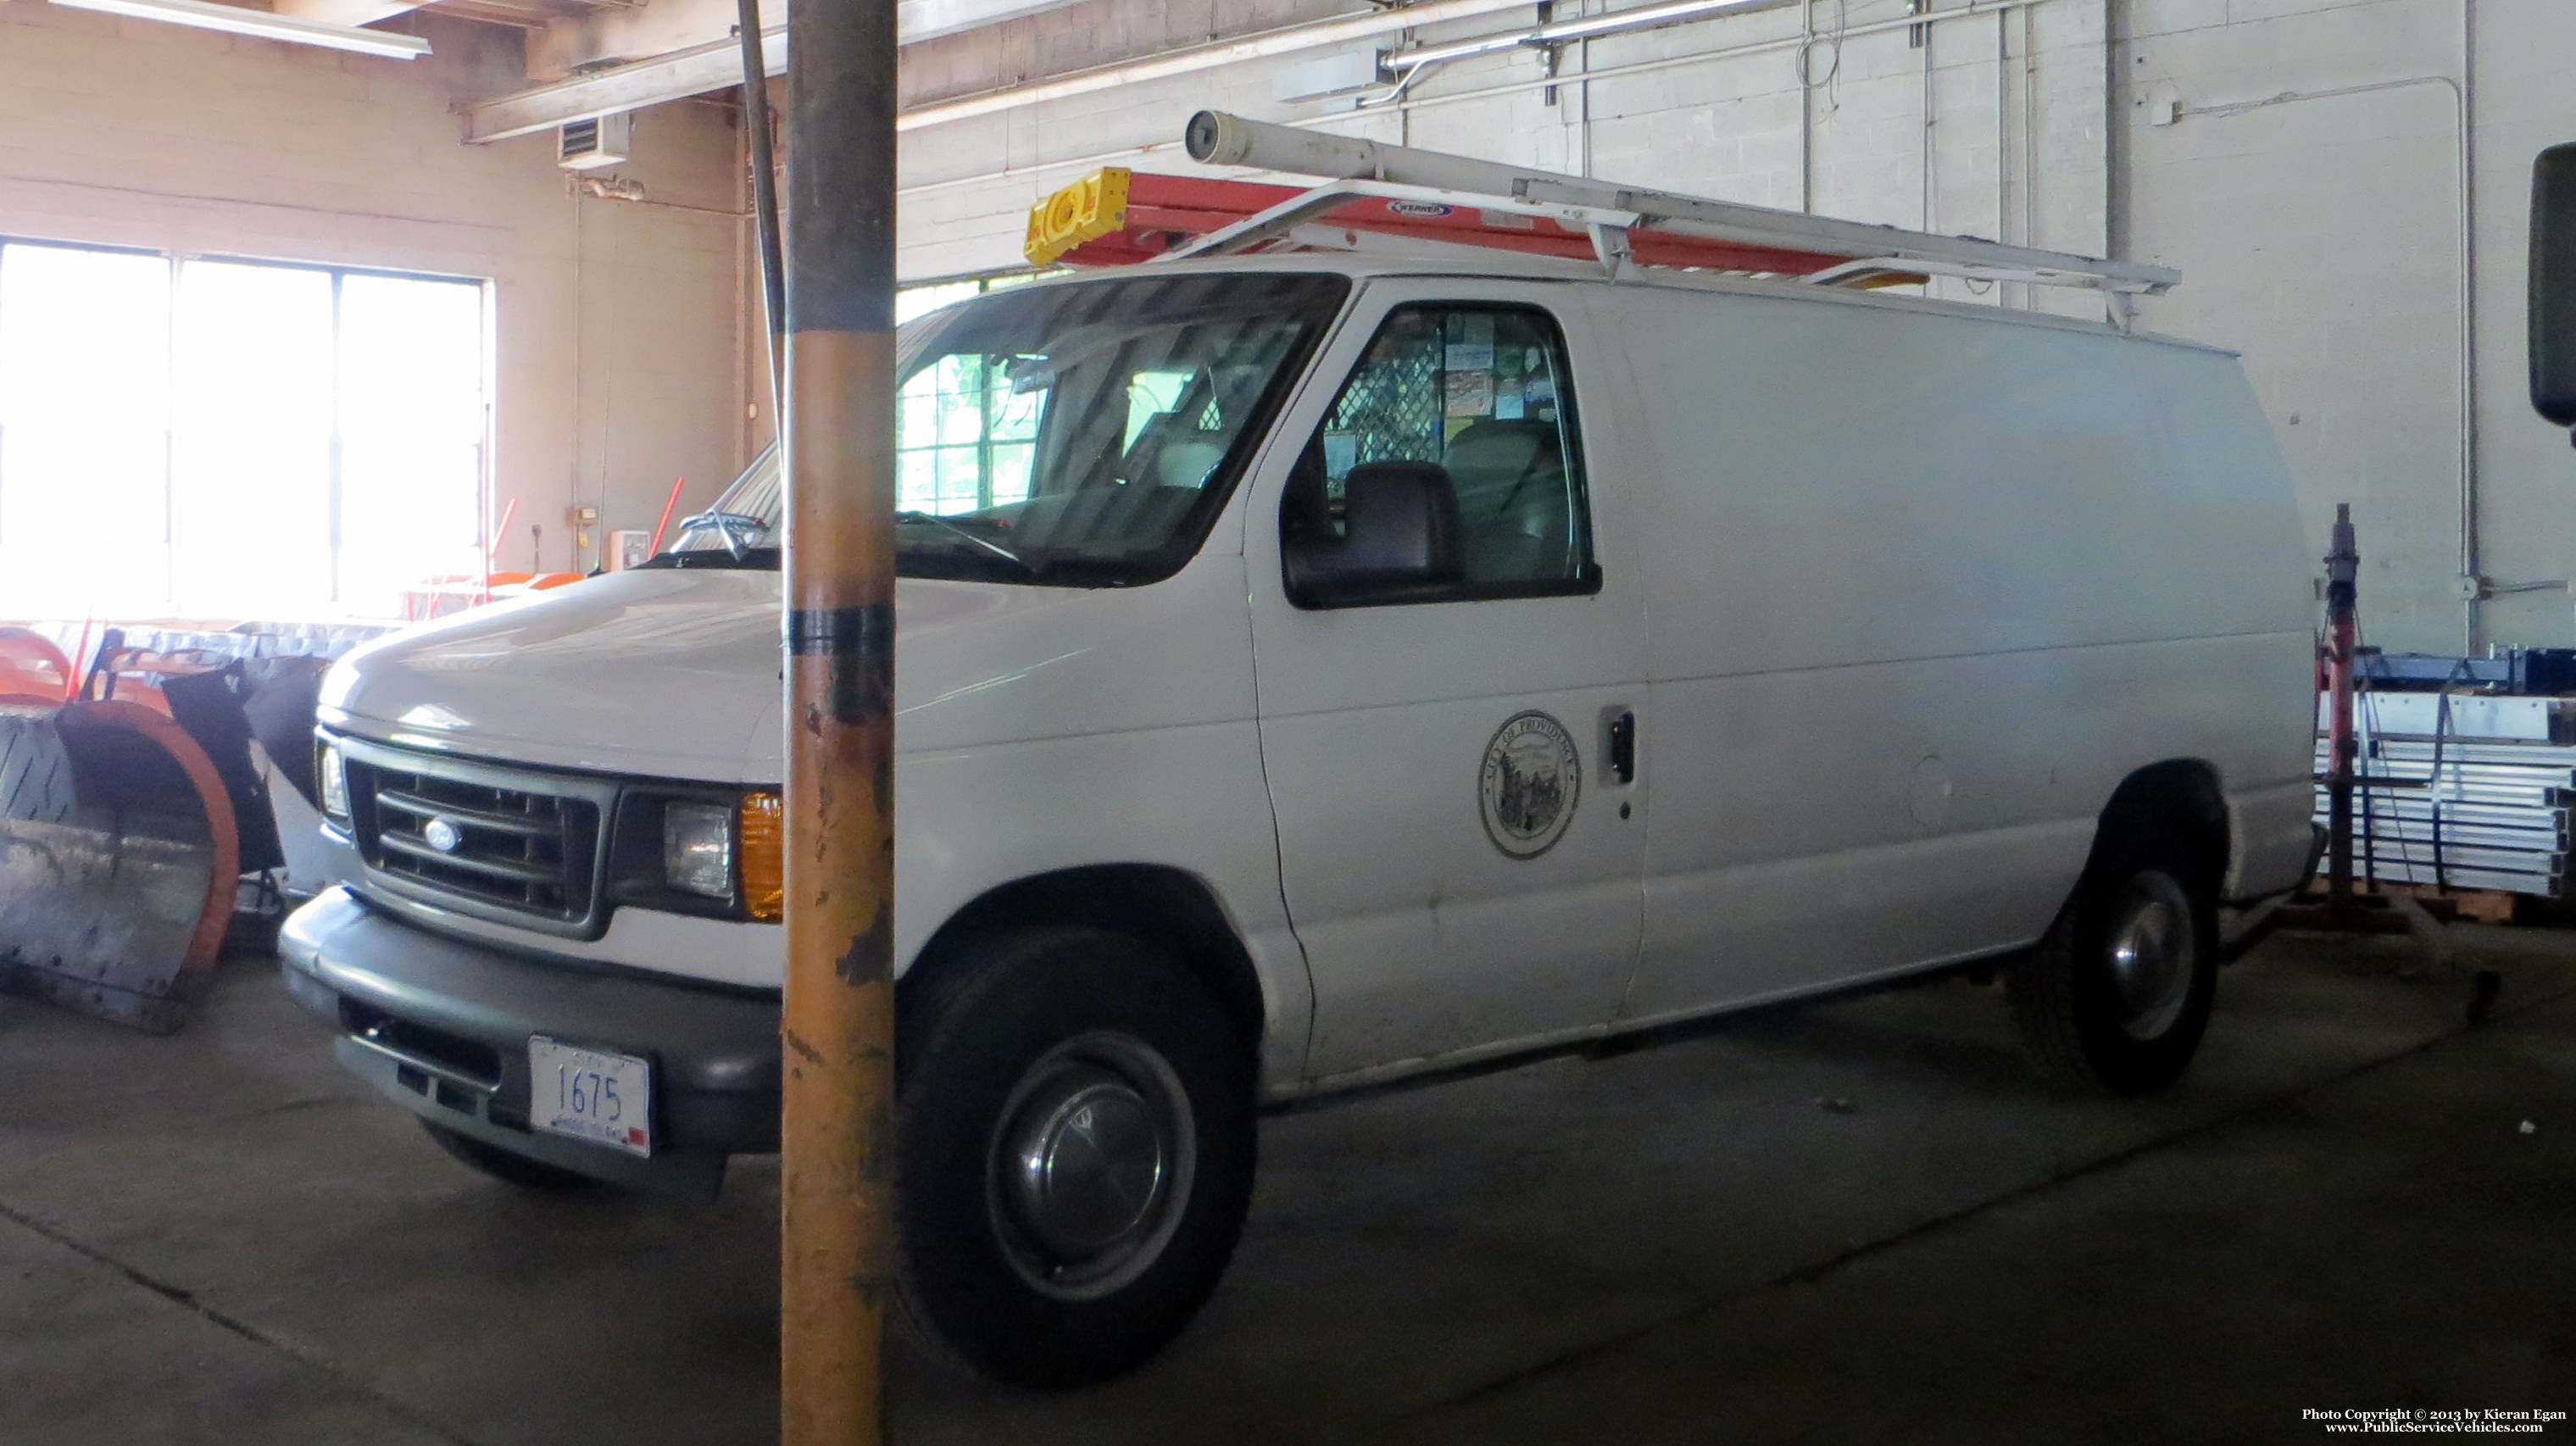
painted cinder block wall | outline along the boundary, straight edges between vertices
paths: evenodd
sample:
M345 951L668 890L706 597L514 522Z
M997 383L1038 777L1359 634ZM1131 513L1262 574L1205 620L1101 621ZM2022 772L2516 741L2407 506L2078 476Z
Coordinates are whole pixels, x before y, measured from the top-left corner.
M664 107L638 118L633 175L654 197L707 211L573 199L546 135L481 148L462 145L457 102L515 84L521 49L510 32L419 19L439 54L405 63L24 3L0 5L0 235L225 256L340 264L490 279L495 290L493 510L519 502L501 563L523 569L532 562L529 524L542 526L545 569L575 565L566 509L576 501L600 507L607 527L650 527L674 476L690 477L689 500L703 504L737 468L744 444L738 222L717 212L737 209L740 144L728 112L702 103Z

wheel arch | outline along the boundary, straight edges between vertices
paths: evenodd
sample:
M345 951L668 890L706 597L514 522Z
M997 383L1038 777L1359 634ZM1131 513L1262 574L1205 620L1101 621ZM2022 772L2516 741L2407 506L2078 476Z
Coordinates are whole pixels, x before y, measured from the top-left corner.
M1093 927L1138 937L1171 950L1210 990L1223 1006L1246 1047L1258 1051L1268 1024L1265 993L1251 956L1214 889L1200 876L1168 864L1125 863L1086 865L1032 875L995 886L958 909L926 939L906 980L979 937L1019 928L1046 925Z
M2215 888L2232 876L2234 865L2234 823L2217 766L2203 759L2177 757L2135 769L2119 784L2099 815L2087 870L2104 861L2113 841L2147 827L2169 829L2189 843L2206 862L2210 873L2204 882Z

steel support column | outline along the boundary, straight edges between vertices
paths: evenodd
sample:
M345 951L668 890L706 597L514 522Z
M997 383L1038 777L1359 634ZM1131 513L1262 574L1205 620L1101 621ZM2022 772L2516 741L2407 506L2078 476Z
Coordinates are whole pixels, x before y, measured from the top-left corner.
M895 1245L893 1115L893 358L896 8L893 0L799 0L790 17L786 445L787 877L782 1148L782 1440L789 1446L863 1446L883 1439L881 1339Z

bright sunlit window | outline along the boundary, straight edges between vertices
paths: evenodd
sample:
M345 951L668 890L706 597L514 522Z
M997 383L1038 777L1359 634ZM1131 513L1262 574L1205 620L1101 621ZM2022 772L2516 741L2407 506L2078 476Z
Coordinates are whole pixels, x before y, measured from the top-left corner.
M484 286L478 282L10 242L0 244L0 615L299 619L398 616L404 588L439 574L478 568L486 419Z
M897 435L899 508L936 514L973 511L1027 498L1041 394L1013 386L1006 372L1012 357L946 357L915 375L900 391ZM975 295L1020 284L1048 273L1024 272L904 287L896 296L898 325Z

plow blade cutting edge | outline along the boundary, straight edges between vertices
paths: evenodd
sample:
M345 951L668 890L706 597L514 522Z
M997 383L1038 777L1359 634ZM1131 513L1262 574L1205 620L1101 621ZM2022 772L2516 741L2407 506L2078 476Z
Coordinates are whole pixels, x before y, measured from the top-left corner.
M130 702L86 701L52 707L0 703L0 988L162 1034L180 1028L204 994L234 905L241 853L232 803L208 754L167 716Z

